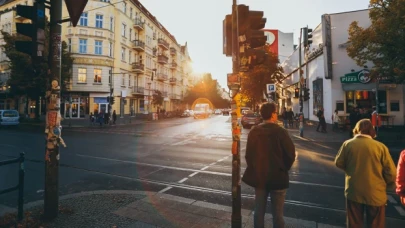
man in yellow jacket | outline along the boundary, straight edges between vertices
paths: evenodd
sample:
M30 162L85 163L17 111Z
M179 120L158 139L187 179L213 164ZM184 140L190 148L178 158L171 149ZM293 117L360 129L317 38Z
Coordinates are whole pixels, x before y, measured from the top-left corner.
M345 181L346 213L347 211L347 227L363 227L363 215L365 210L367 218L366 219L367 227L378 228L385 227L385 205L387 201L387 189L395 189L396 168L388 149L385 145L373 139L376 133L370 120L366 119L358 121L353 131L354 137L344 142L336 156L335 163L337 167L345 171L346 176Z

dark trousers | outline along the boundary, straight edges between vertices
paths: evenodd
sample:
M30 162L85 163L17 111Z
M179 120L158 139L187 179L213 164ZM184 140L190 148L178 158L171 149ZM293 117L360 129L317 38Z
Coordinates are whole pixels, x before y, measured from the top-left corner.
M354 228L363 227L364 221L364 211L366 214L366 228L385 228L385 205L381 206L371 206L359 203L346 199L347 223L347 228Z
M320 119L318 123L318 125L316 131L319 131L319 128L322 127L322 132L326 132L326 124L325 120Z
M285 197L287 189L279 190L273 190L269 191L264 189L259 188L255 188L255 199L254 222L254 228L264 228L264 219L265 215L268 196L270 193L271 201L271 211L273 219L273 228L284 228L285 223L284 222L283 214Z

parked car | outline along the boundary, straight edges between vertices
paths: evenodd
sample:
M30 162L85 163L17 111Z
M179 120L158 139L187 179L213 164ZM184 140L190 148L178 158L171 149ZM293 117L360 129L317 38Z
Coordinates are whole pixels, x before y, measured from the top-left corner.
M0 110L0 126L4 126L5 125L9 126L12 125L19 125L19 113L15 110Z
M190 117L191 116L189 112L186 110L179 116L182 117Z
M216 115L220 115L222 113L221 110L217 109L216 109L214 113Z
M230 112L229 110L225 109L222 111L223 116L229 116Z
M251 128L252 126L260 124L263 121L261 116L259 114L251 112L248 112L242 117L241 122L243 128Z

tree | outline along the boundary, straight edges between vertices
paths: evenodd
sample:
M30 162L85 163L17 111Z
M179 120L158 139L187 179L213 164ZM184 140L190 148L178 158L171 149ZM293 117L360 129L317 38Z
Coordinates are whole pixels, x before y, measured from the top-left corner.
M367 28L363 28L359 26L357 21L352 22L348 30L349 34L349 40L347 48L347 52L350 57L355 60L357 65L363 66L371 61L374 65L370 72L372 77L380 76L387 77L395 82L400 83L405 81L405 51L404 47L405 39L405 21L403 16L405 15L405 0L370 0L369 10L369 15L371 22L371 26Z
M209 73L205 73L203 76L201 81L194 85L194 87L187 91L185 96L184 98L184 102L190 105L197 99L200 98L205 98L209 99L214 106L218 108L225 108L229 107L229 102L227 99L223 99L221 95L221 91L218 88L218 84L217 80L213 80L212 75Z
M241 73L241 92L244 98L249 102L253 104L260 102L263 97L263 95L266 91L266 84L277 83L282 83L285 77L283 73L282 67L278 65L279 63L278 57L273 53L269 49L267 44L258 50L264 50L266 55L265 59L263 63L255 66L248 72Z
M157 90L155 90L153 95L152 96L152 104L155 106L159 106L163 104L164 98L161 91Z
M49 26L46 26L45 33L46 39L44 55L40 60L38 66L33 66L32 60L30 56L24 53L18 52L15 47L15 41L25 40L29 40L27 37L16 34L12 34L2 31L1 33L5 42L6 43L2 46L9 60L10 77L7 83L10 87L10 94L13 96L26 96L31 99L36 100L36 117L39 117L39 97L44 96L47 88L47 77L48 79L47 71L49 67L47 62L48 58L49 42ZM73 59L68 51L68 48L66 42L62 42L61 75L61 87L62 93L67 90L67 86L71 78L71 71L73 63ZM34 73L35 70L38 74Z

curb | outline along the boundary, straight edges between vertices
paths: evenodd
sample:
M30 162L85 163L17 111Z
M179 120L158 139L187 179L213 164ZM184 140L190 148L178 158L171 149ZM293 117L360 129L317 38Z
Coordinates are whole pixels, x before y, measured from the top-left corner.
M164 199L187 204L198 206L206 209L210 209L222 211L232 213L232 207L210 203L196 200L188 198L161 193L148 191L142 191L120 190L99 190L97 191L90 191L71 194L66 195L59 197L59 201L85 196L99 195L106 194L121 194L136 195L140 195L144 196L141 200L145 201L146 196L156 196ZM304 225L307 227L328 228L342 228L339 226L335 226L326 224L318 223L314 221L305 220L288 217L284 217L285 221L291 223L301 226ZM34 207L39 207L37 206L43 205L43 200L39 200L24 204L24 210L28 210ZM245 217L249 217L254 214L252 210L241 209L241 214ZM17 212L17 209L11 209L0 211L0 217L7 213L13 213ZM266 213L266 217L272 218L272 214Z

